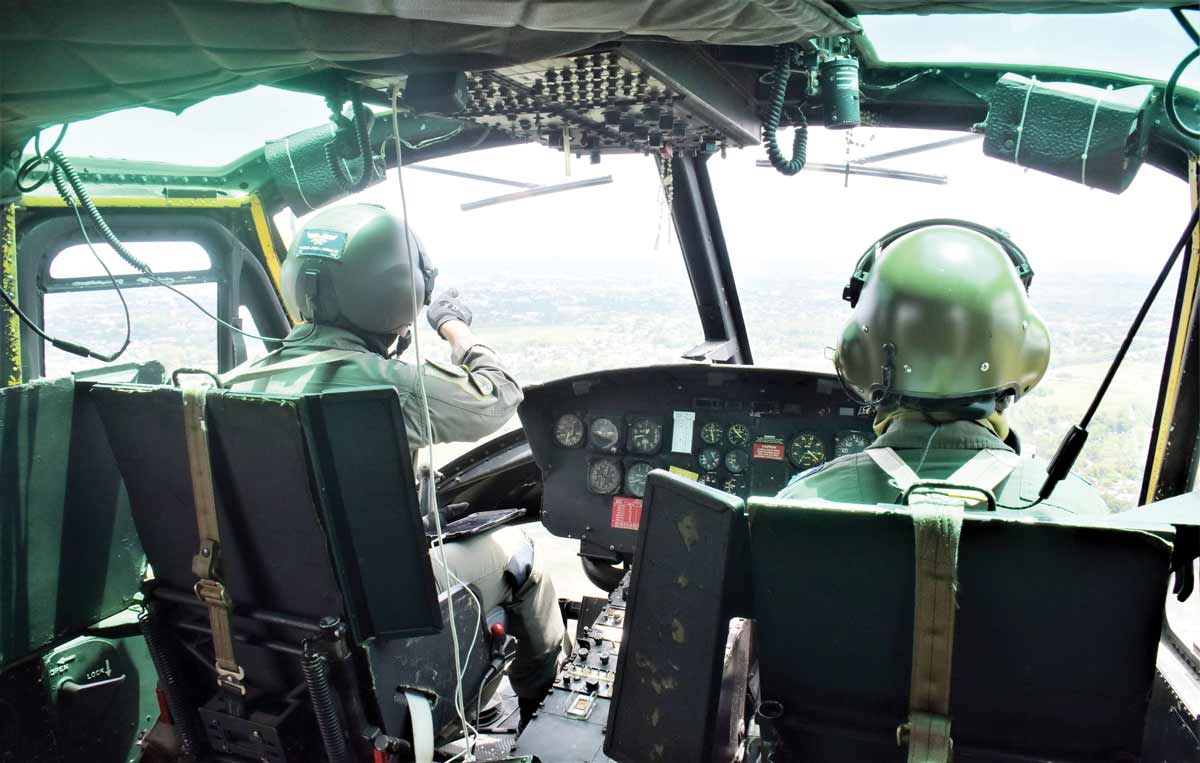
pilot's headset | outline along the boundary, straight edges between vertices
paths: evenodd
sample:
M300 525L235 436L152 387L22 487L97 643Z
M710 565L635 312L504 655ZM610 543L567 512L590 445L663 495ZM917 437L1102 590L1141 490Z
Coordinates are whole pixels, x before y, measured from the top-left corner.
M281 268L281 292L290 313L312 323L341 326L376 336L398 336L414 322L421 308L431 303L437 271L420 241L408 228L404 221L377 205L359 203L335 207L315 214L298 233ZM413 247L418 265L414 272L409 259L409 247ZM421 302L414 305L414 292Z
M1024 253L1003 233L979 224L954 218L916 221L889 232L869 247L859 259L842 296L855 308L841 336L833 362L850 396L865 404L899 402L925 409L954 411L980 418L989 414L1006 398L1020 398L1040 381L1049 363L1050 333L1027 298L1033 272Z

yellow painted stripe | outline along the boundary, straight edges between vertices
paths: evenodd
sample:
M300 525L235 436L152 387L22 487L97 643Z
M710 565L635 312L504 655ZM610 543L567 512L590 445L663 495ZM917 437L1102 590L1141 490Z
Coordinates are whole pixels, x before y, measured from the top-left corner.
M15 234L15 206L10 204L3 207L3 216L0 220L0 287L15 298L18 291ZM2 338L0 345L8 355L8 365L10 372L8 378L0 379L0 386L14 386L22 383L20 322L15 313L11 311L5 305L0 308L0 316L4 316L1 328Z
M251 214L262 252L264 263L277 293L282 297L281 284L281 267L280 260L276 251L270 229L261 200L256 193L249 197ZM285 310L292 325L296 325L296 318L287 309L285 304Z
M185 197L92 197L92 201L100 208L154 208L197 209L240 208L251 204L250 197L234 197L189 198ZM65 206L64 200L57 196L24 196L21 201L21 206L28 208L60 208Z
M1200 229L1193 233L1192 249L1193 255L1190 259L1189 268L1186 274L1179 321L1173 344L1173 349L1166 386L1162 415L1159 421L1150 476L1144 501L1149 502L1153 500L1157 489L1178 396L1187 335L1192 319L1192 307L1200 271ZM1190 199L1193 206L1200 202L1200 171L1196 158L1189 160Z

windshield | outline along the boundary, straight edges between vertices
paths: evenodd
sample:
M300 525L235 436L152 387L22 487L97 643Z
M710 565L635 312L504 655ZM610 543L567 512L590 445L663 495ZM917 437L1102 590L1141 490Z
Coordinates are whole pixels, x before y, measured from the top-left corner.
M934 217L957 217L1004 229L1027 254L1036 273L1029 296L1051 331L1053 350L1048 374L1034 391L1008 410L1025 449L1049 459L1069 426L1080 418L1188 215L1187 188L1181 180L1146 165L1126 192L1117 196L984 157L977 139L947 147L866 165L945 178L945 184L805 170L791 178L757 165L761 150L730 151L725 161L715 156L709 166L756 364L832 372L830 353L851 311L840 295L858 257L877 238L905 222ZM1094 483L1113 511L1136 506L1143 474L1175 293L1171 285L1165 287L1090 428L1091 436L1075 470ZM951 132L861 128L850 132L810 131L809 160L836 163L947 139Z
M408 217L439 269L437 289L456 287L475 315L473 326L480 340L496 349L522 386L600 369L675 362L703 338L695 303L654 161L643 155L604 156L598 165L570 158L569 172L562 153L537 145L520 145L470 153L403 168ZM549 194L464 209L524 189L500 183L429 171L449 171L544 187L568 183L597 183ZM365 202L381 204L400 214L402 207L394 169L386 181L340 203ZM448 347L420 320L422 355L445 361ZM472 442L438 446L434 455L440 465L473 447ZM306 218L279 221L284 231L294 231ZM501 431L518 428L516 416Z
M70 124L60 150L68 156L86 156L213 167L223 166L262 146L265 142L329 121L329 110L321 96L261 86L240 93L210 98L178 114L159 109L133 108ZM57 135L57 127L43 134L43 147Z
M1119 13L878 15L861 18L866 34L882 61L899 63L986 63L1078 68L1123 73L1166 81L1179 61L1195 47L1168 10L1139 10ZM1190 67L1181 81L1192 87L1200 86L1200 67Z

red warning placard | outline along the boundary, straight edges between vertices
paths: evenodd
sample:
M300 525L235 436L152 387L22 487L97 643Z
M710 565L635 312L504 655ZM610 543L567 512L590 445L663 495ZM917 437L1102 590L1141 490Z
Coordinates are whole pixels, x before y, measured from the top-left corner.
M785 460L786 456L785 445L780 443L764 442L757 442L753 444L752 453L753 458L758 459L781 461Z
M642 499L619 496L614 496L612 503L611 528L635 530L639 527L643 504Z

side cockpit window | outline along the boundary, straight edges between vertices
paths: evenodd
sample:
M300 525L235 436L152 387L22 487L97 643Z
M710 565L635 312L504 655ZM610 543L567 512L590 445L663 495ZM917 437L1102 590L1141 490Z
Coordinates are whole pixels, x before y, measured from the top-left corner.
M128 305L132 327L131 345L120 361L142 363L156 359L169 369L187 366L217 371L218 359L215 324L183 299L160 286L148 284L107 245L96 244L96 253L116 278ZM110 353L120 346L125 330L122 304L101 264L85 244L66 247L51 258L43 285L43 324L48 333ZM159 242L126 242L131 252L146 263L161 279L167 280L212 313L217 311L218 285L211 256L200 244L190 241L167 241ZM52 378L102 366L102 362L69 354L47 345L44 356L44 376Z

